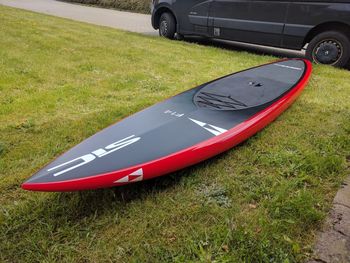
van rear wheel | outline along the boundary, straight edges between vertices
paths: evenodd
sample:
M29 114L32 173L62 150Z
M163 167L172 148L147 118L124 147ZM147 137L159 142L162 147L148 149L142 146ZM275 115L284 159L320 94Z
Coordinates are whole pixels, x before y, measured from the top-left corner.
M163 37L165 37L169 39L174 39L174 38L176 31L176 22L174 16L170 13L166 12L162 14L159 21L159 35Z
M336 31L326 31L315 36L310 42L307 48L306 53L307 58L311 61L317 64L325 64L334 66L339 67L345 67L350 59L350 41L348 37L344 34L340 32Z

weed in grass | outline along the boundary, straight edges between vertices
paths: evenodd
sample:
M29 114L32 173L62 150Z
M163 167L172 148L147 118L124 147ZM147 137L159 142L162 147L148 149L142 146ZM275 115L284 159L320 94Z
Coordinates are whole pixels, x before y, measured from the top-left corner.
M229 197L228 196L227 190L223 187L217 184L208 185L202 184L201 184L197 187L196 191L199 199L203 201L204 204L215 204L221 207L223 207L227 208L231 206L231 201Z
M6 150L6 146L5 143L0 141L0 156L4 154Z

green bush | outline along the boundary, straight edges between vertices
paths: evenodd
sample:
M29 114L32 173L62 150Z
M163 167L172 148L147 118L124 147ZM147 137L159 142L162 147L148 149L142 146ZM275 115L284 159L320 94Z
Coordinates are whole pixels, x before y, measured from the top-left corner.
M146 13L150 13L150 0L65 0L65 1L85 4L92 5L98 5L100 6L114 8L122 10L127 10L135 12Z

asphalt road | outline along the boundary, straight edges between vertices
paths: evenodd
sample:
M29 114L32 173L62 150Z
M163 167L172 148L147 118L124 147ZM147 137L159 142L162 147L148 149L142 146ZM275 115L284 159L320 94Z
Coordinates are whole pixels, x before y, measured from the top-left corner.
M156 36L159 33L153 29L151 25L151 16L149 15L126 12L109 9L92 7L81 5L62 2L54 0L0 0L0 4L13 7L51 15L70 19L89 23L99 25L120 29L133 32ZM199 43L205 45L214 46L231 50L247 51L258 54L274 55L280 57L303 57L304 53L302 52L263 46L228 41L216 40L211 40L200 38L186 38L186 41Z
M81 5L68 3L52 0L0 0L0 4L13 7L51 15L70 19L89 23L99 25L111 27L139 33L157 35L157 31L154 30L151 25L151 15L139 14L129 12L125 12L109 9L92 7Z

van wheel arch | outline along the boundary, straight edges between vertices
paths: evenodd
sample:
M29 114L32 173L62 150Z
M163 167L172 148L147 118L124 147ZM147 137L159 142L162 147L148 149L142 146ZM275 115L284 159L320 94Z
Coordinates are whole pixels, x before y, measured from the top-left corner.
M161 16L165 13L169 13L174 17L176 25L177 25L177 19L174 13L170 8L165 7L161 7L155 12L154 17L154 23L155 29L159 29L159 24Z
M327 23L323 23L316 26L310 30L304 40L303 46L304 46L309 43L310 43L311 40L319 34L328 31L337 31L345 34L349 39L350 37L350 25L344 23L338 22L325 22Z

